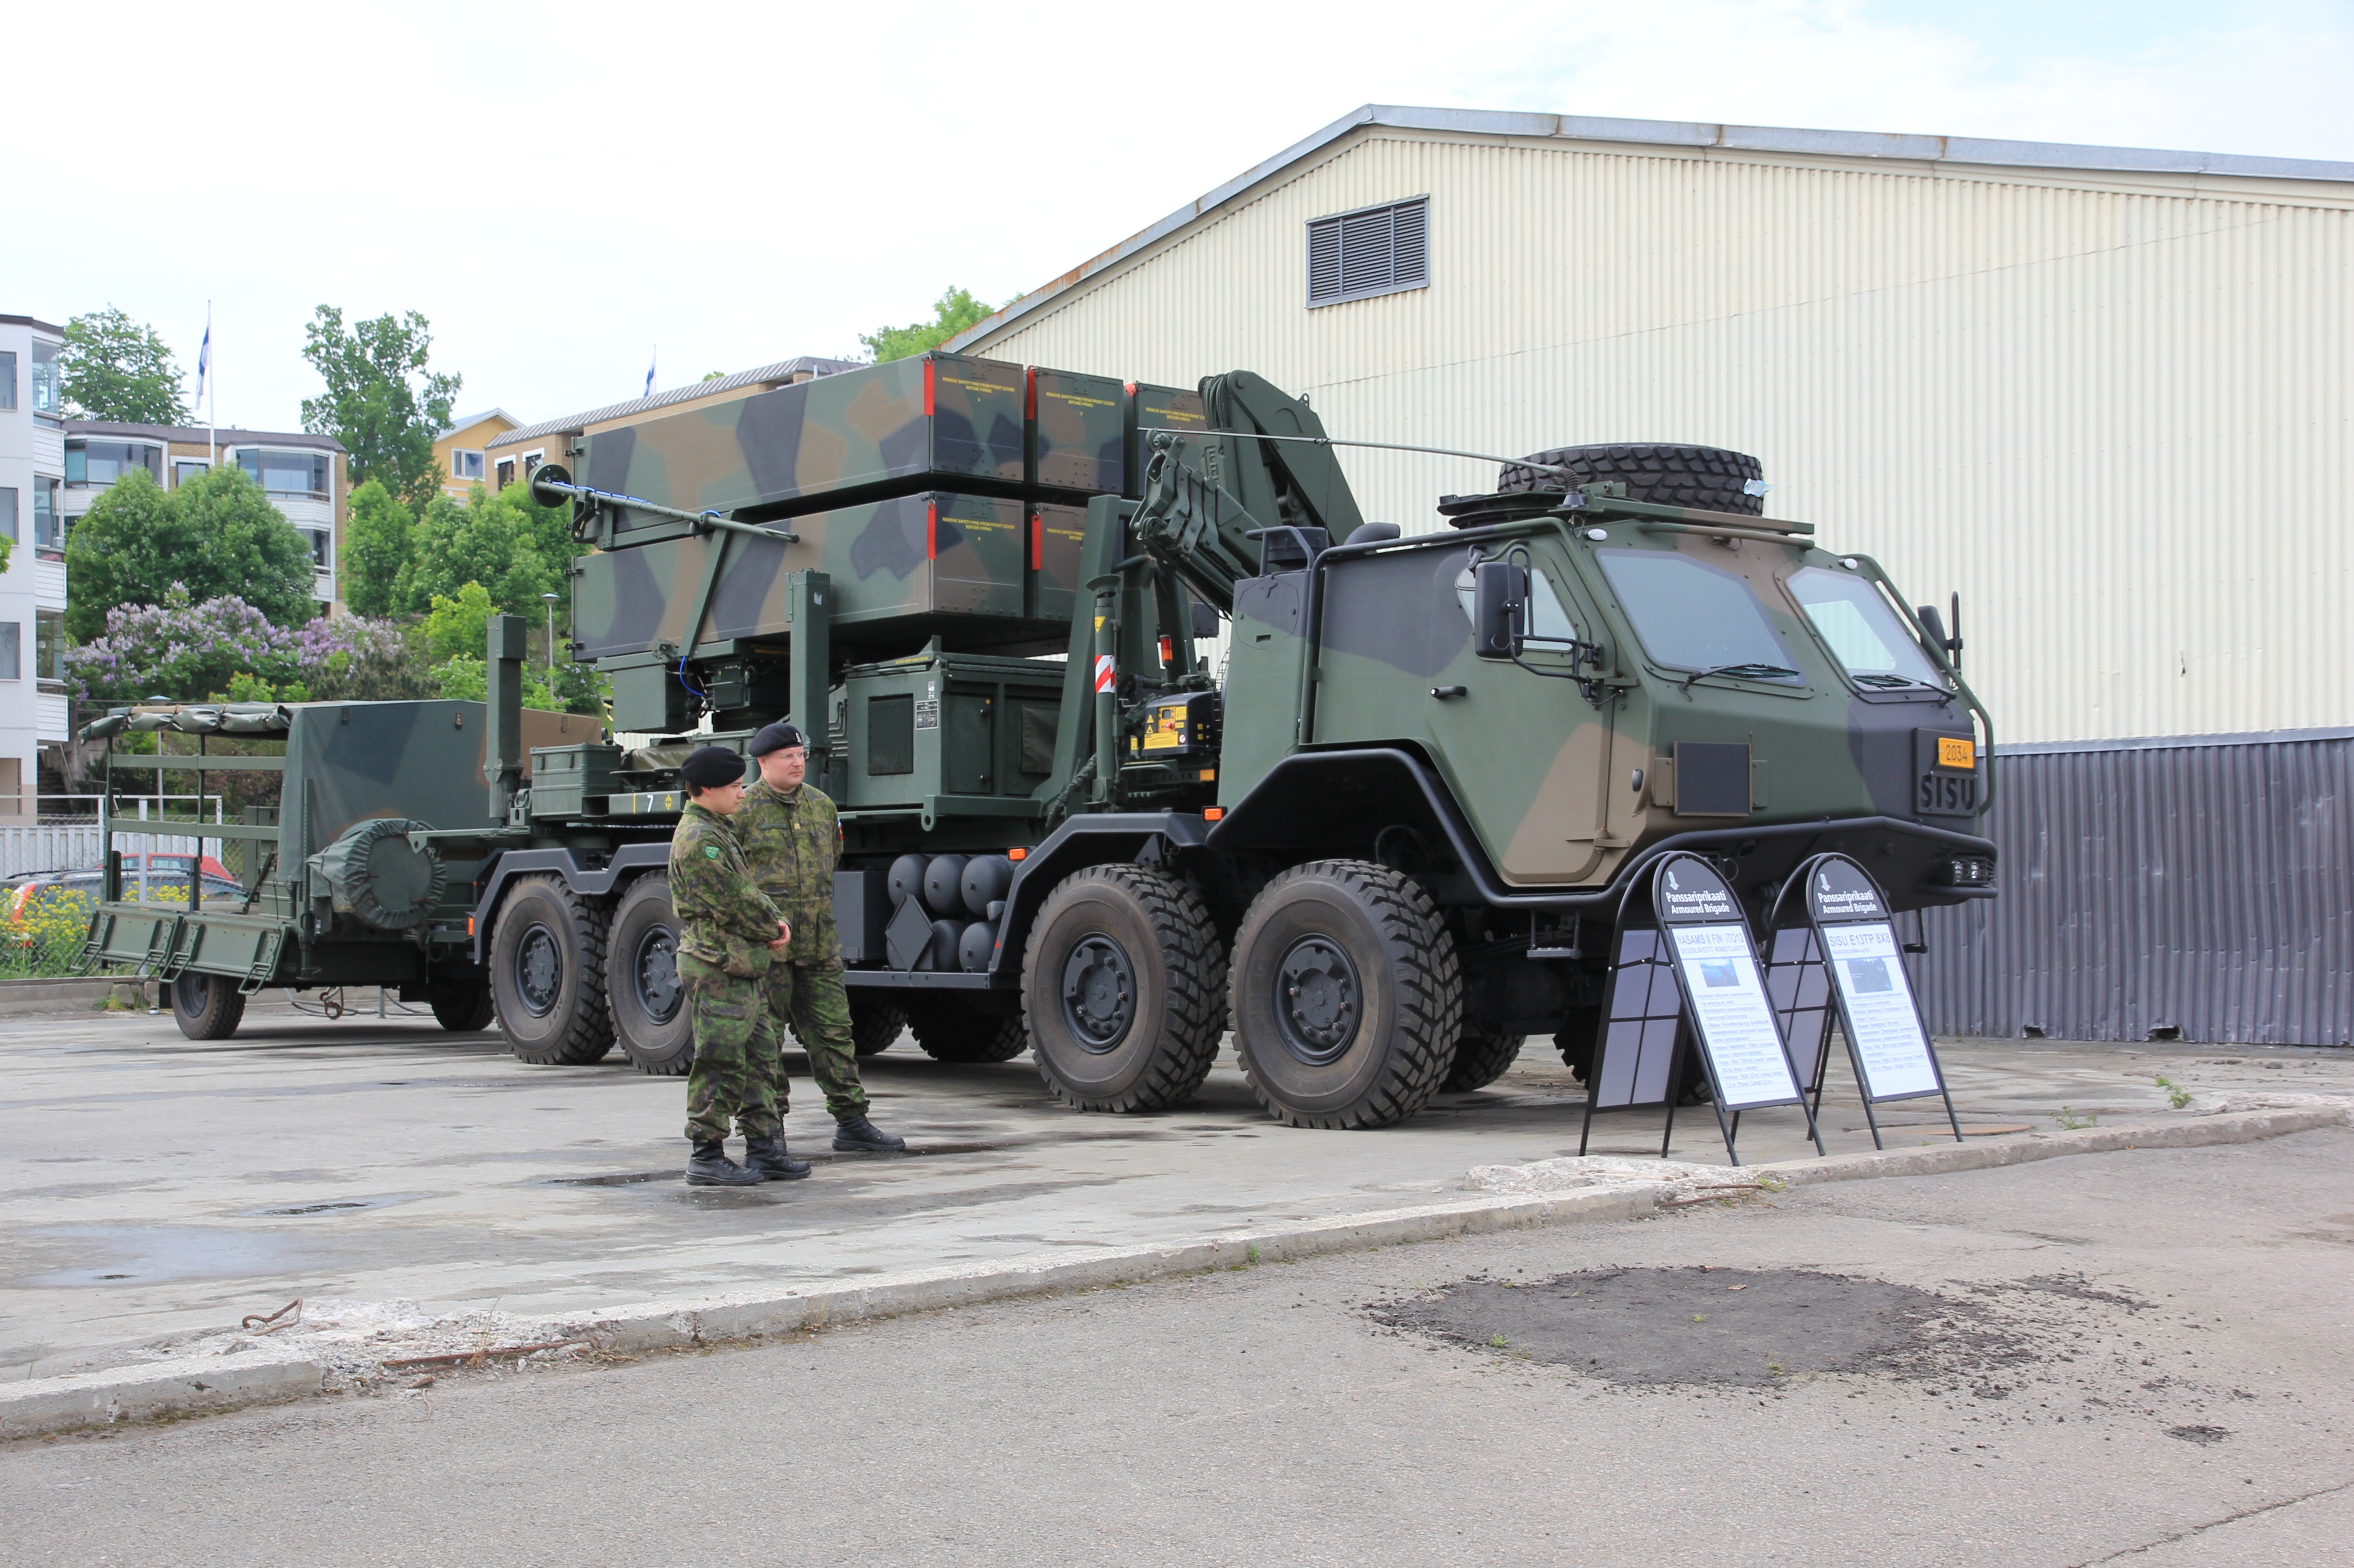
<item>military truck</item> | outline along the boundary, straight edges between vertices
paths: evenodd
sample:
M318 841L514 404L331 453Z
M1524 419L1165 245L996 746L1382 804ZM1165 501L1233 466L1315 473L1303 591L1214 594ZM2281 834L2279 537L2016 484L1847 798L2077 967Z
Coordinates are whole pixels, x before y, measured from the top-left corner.
M1228 1029L1259 1102L1290 1125L1347 1128L1398 1122L1439 1093L1492 1083L1534 1033L1582 1071L1593 1055L1621 905L1646 864L1673 850L1706 855L1763 919L1782 882L1809 854L1839 849L1868 863L1900 910L1994 895L1995 848L1983 835L1991 722L1958 673L1959 638L1904 599L1870 556L1823 550L1807 524L1766 518L1757 461L1716 449L1660 444L1573 447L1500 462L1493 493L1438 498L1431 532L1363 518L1315 411L1247 371L1212 376L1189 392L935 353L593 434L533 477L539 499L574 506L572 653L611 677L613 738L516 752L520 622L493 623L488 798L466 823L386 797L380 826L343 829L447 865L447 892L410 931L410 987L485 986L512 1049L538 1063L598 1061L617 1044L646 1072L680 1072L690 1056L664 869L684 752L791 715L812 738L811 776L840 803L843 838L834 903L861 1053L886 1051L905 1033L943 1062L1005 1061L1027 1050L1053 1095L1087 1111L1149 1111L1182 1104L1203 1081ZM312 944L370 920L355 853L307 841L310 882L281 870ZM162 969L227 977L229 969L146 931ZM375 704L292 722L374 730ZM281 951L271 984L314 978ZM116 936L92 951L120 960L137 944Z

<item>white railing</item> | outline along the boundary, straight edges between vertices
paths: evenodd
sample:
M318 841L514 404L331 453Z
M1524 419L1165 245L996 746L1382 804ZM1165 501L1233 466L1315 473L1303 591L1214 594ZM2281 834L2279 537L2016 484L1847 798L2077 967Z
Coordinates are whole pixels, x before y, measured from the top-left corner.
M33 824L26 825L0 824L0 877L37 872L94 869L101 863L101 834L94 821L89 825Z

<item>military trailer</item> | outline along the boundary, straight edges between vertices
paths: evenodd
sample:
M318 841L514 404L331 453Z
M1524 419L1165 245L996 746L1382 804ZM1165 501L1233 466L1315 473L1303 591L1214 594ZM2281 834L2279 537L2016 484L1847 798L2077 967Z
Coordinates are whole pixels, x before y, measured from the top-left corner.
M834 906L862 1054L913 1040L943 1062L1005 1061L1028 1050L1051 1093L1083 1110L1146 1111L1182 1104L1203 1081L1228 1029L1261 1104L1290 1125L1352 1128L1400 1121L1437 1094L1491 1083L1535 1033L1582 1072L1593 1056L1621 905L1657 856L1689 850L1716 864L1762 924L1782 884L1808 855L1838 849L1868 863L1900 911L1994 895L1994 847L1983 835L1990 720L1958 673L1959 639L1906 602L1870 556L1824 550L1807 524L1766 518L1755 460L1686 445L1578 447L1504 461L1492 493L1438 498L1437 532L1363 519L1316 413L1246 371L1176 390L934 353L594 434L533 478L539 498L574 505L573 652L611 676L616 735L488 761L492 792L465 824L387 796L374 840L447 860L417 987L484 984L512 1049L533 1062L594 1062L617 1045L647 1072L680 1072L690 1056L664 869L684 752L790 715L811 736L811 776L843 808ZM302 887L314 952L368 912L320 863ZM512 736L520 622L493 622L492 729ZM199 944L180 970L219 974ZM383 722L350 704L335 725Z

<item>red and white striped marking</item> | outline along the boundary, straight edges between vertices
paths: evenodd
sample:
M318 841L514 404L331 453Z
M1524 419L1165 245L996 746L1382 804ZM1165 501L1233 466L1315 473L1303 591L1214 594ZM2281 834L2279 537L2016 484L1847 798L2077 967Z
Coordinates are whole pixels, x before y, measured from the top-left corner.
M1110 654L1098 654L1095 662L1095 692L1100 694L1111 690L1114 683L1114 661Z

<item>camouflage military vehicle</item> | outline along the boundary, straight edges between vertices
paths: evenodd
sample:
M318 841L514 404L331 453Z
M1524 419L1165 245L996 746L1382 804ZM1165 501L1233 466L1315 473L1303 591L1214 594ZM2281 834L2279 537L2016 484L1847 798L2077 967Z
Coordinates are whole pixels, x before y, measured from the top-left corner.
M1314 412L1247 372L1172 390L935 353L596 434L534 479L542 500L575 504L574 653L612 675L614 731L668 738L631 748L601 738L533 751L530 784L489 803L504 825L465 841L472 957L514 1049L533 1061L593 1061L617 1044L647 1071L679 1071L688 1054L663 872L686 736L739 746L759 724L790 715L812 736L811 776L841 804L845 844L834 900L862 1051L887 1050L907 1030L936 1059L994 1062L1029 1051L1051 1092L1082 1109L1144 1110L1181 1104L1203 1080L1228 1028L1261 1103L1292 1125L1363 1128L1403 1119L1437 1093L1491 1083L1535 1033L1581 1068L1592 1056L1620 906L1646 865L1672 850L1705 854L1763 918L1782 882L1809 854L1839 849L1869 863L1900 910L1993 895L1994 848L1981 833L1989 726L1935 612L1910 609L1872 558L1819 548L1808 524L1766 518L1755 460L1691 446L1581 447L1503 463L1495 493L1439 499L1430 533L1363 519Z

